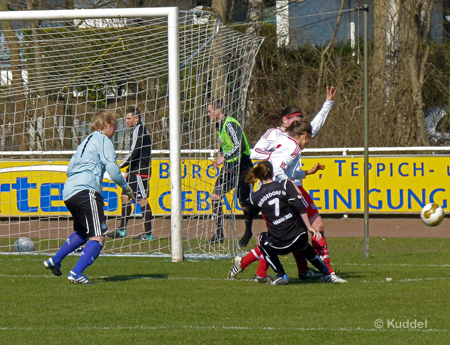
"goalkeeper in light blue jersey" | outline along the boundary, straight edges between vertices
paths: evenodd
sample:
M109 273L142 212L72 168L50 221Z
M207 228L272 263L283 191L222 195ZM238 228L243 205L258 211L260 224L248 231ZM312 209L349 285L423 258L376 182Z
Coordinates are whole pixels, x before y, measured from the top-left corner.
M102 194L103 189L102 182L106 170L111 179L121 187L127 195L134 199L133 192L123 177L116 163L116 157L113 144L110 139L114 136L117 120L115 112L101 110L96 115L91 126L91 133L78 147L76 152L71 159L67 169L68 178L65 184L63 192L63 200L73 217L74 225L74 232L65 242L53 258L47 259L44 263L45 267L51 270L54 275L61 276L61 262L69 254L87 242L76 265L70 272L68 278L69 282L80 284L92 284L84 274L84 270L93 263L100 253L105 241L105 235L108 230L104 213L104 204Z

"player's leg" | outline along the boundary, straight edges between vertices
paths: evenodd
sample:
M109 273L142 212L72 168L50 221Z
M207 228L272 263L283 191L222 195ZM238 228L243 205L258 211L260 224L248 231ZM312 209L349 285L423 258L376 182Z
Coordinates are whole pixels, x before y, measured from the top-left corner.
M315 279L319 278L323 275L309 267L306 259L304 255L301 251L294 251L293 253L296 263L300 280ZM312 199L306 191L299 185L298 188L302 195L302 201L306 209L309 218L313 217L316 214L318 214L318 210L314 204Z
M291 252L290 248L289 250L290 245L283 246L283 250L278 249L271 245L269 240L267 239L268 233L263 233L260 237L260 248L263 255L265 259L272 269L276 272L276 276L271 284L274 285L284 285L289 283L289 279L285 272L284 268L281 263L279 259L278 255Z
M84 248L78 261L70 273L68 278L69 282L80 284L87 284L91 283L83 273L86 268L93 264L100 253L105 241L105 233L108 231L106 223L106 218L104 214L104 203L100 194L93 191L87 191L86 200L78 209L78 217L83 217L86 219L86 223L82 225L82 228L76 230L79 233L84 233L89 239L89 241Z
M306 248L302 249L301 251L304 255L306 259L310 262L317 268L320 273L320 274L319 278L325 275L327 275L331 273L323 259L316 253L312 246L308 243L307 244Z
M317 254L321 256L327 266L329 270L330 274L327 278L323 277L321 278L323 282L340 283L346 283L347 281L337 276L333 269L331 265L328 248L327 242L324 233L324 226L323 221L319 214L317 214L310 219L311 224L313 228L318 230L322 233L322 237L319 241L316 237L312 237L311 242L312 242L312 246Z
M148 192L149 178L143 178L137 175L137 189L136 198L141 208L143 220L144 220L144 233L134 238L134 239L145 240L152 240L154 239L152 231L152 225L153 217L152 210L148 201Z
M237 193L240 205L242 209L244 214L245 228L245 232L243 236L239 242L239 247L246 247L253 235L252 230L252 226L253 220L250 216L250 194L252 189L251 185L245 182L245 179L249 172L245 172L247 173L240 174L239 177Z
M74 232L69 236L61 247L58 251L53 257L48 259L44 262L44 266L48 269L50 269L54 275L59 276L63 275L60 269L62 260L69 254L87 242L87 238L84 234L76 232L80 227L80 220L77 216L77 209L82 201L82 197L77 193L64 203L73 217L74 227Z
M224 241L223 223L223 219L222 198L226 193L226 188L229 183L227 180L230 178L228 173L224 172L222 168L219 174L219 176L216 180L213 192L211 195L212 209L212 217L216 222L216 233L209 241L210 244L213 244Z
M325 262L331 274L334 271L331 265L328 248L326 239L324 235L324 224L319 212L312 217L310 217L310 221L313 228L317 230L322 234L322 238L318 241L316 237L311 237L312 246L318 255L320 255Z
M232 261L232 265L229 271L228 278L233 279L236 275L240 273L252 263L259 260L259 265L254 279L261 278L267 282L267 278L263 279L263 278L267 277L267 273L268 265L264 258L258 245L259 243L258 239L259 235L257 237L257 246L253 249L246 255L244 257L238 256L234 257Z
M132 204L130 198L126 195L122 193L121 198L122 205L121 209L121 213L120 224L118 228L110 233L107 234L108 237L113 238L124 238L127 236L127 232L126 228L132 212ZM128 173L126 177L126 181L136 195L137 187L136 175ZM123 193L123 189L122 192Z

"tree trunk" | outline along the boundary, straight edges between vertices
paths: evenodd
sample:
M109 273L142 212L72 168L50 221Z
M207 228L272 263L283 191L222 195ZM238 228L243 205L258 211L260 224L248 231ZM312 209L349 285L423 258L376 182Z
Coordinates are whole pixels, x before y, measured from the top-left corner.
M225 24L227 19L227 9L228 1L226 0L212 0L212 4L211 8L219 17L219 18L223 24Z
M219 98L223 100L223 104L227 104L227 100L225 98L227 93L226 86L226 67L224 63L225 50L225 46L224 37L219 30L219 32L212 44L212 50L214 53L214 57L212 61L211 70L211 78L212 82L211 91L211 98L215 99L219 99ZM212 10L218 15L220 21L224 24L226 20L227 0L213 0L212 6Z
M400 133L401 140L400 145L408 145L412 144L421 145L428 145L428 136L426 131L424 110L423 93L423 89L425 78L427 71L427 64L430 52L431 13L433 5L433 0L406 0L402 7L405 11L403 18L404 23L402 26L402 47L405 52L404 56L406 65L410 72L410 79L412 91L412 101L411 116L399 119L398 124L398 129L404 131ZM411 139L412 135L414 139L412 143Z
M12 138L12 150L25 150L26 140L25 141L26 125L24 119L25 99L21 69L20 54L20 45L14 30L10 21L1 21L0 23L7 46L8 44L10 55L10 63L12 75L11 88L11 93L15 102L15 107L14 112L11 116L6 116L5 121L13 124L15 133ZM9 1L5 0L0 0L0 11L9 11Z
M262 24L263 11L263 0L249 0L249 4L247 18L248 26L247 24L246 35L259 36ZM255 97L255 91L254 82L250 79L248 91L247 104L243 104L242 108L246 110L245 118L252 119L256 111L256 106L254 101ZM255 57L252 52L249 57L249 61L252 61ZM252 71L249 72L252 74Z
M318 93L322 92L324 81L324 68L326 68L326 62L325 64L326 56L330 50L334 45L335 39L338 32L339 26L341 19L343 11L344 6L346 2L346 0L341 0L341 4L338 17L334 31L329 43L326 48L322 51L320 59L320 64L318 80L318 89L317 91Z

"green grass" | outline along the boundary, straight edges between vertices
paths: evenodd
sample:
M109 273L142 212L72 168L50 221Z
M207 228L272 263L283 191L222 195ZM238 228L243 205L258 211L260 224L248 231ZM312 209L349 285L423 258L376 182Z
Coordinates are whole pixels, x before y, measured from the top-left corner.
M63 263L63 277L54 277L42 265L46 256L32 255L2 255L0 274L1 301L0 344L260 344L448 344L450 327L449 298L450 268L450 243L448 239L374 238L370 240L370 258L364 258L363 239L347 238L328 238L332 262L349 284L338 285L315 283L301 283L296 277L296 267L291 255L281 258L287 272L293 278L291 284L286 286L269 286L251 281L256 269L255 263L232 281L225 279L230 265L230 260L204 260L173 263L166 258L118 257L102 256L84 273L97 284L87 286L68 284L66 276L77 260L76 256L68 256ZM427 322L427 329L392 328L386 324L393 319L397 326L408 321ZM384 321L384 326L378 330L374 324L377 319Z

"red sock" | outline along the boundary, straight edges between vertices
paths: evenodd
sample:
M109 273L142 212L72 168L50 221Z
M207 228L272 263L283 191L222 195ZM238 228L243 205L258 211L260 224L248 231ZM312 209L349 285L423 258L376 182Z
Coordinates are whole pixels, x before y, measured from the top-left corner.
M305 274L309 268L308 265L307 261L302 252L298 251L292 252L292 253L295 259L297 266L299 275L300 274Z
M262 254L258 246L256 246L251 252L242 258L241 267L243 270L247 267L252 263L258 260L262 257Z
M259 260L258 267L256 273L259 277L263 277L267 276L268 264L264 258L258 246L256 246L251 252L244 257L243 258L241 264L241 268L243 269L247 267L252 263L258 260Z
M269 265L266 260L265 261L263 255L259 261L258 268L256 272L256 274L260 277L265 277L267 276L267 272Z
M334 271L330 263L329 253L326 240L324 236L321 237L323 238L319 241L314 237L312 237L312 245L317 254L321 256L329 270L329 273L333 273Z

